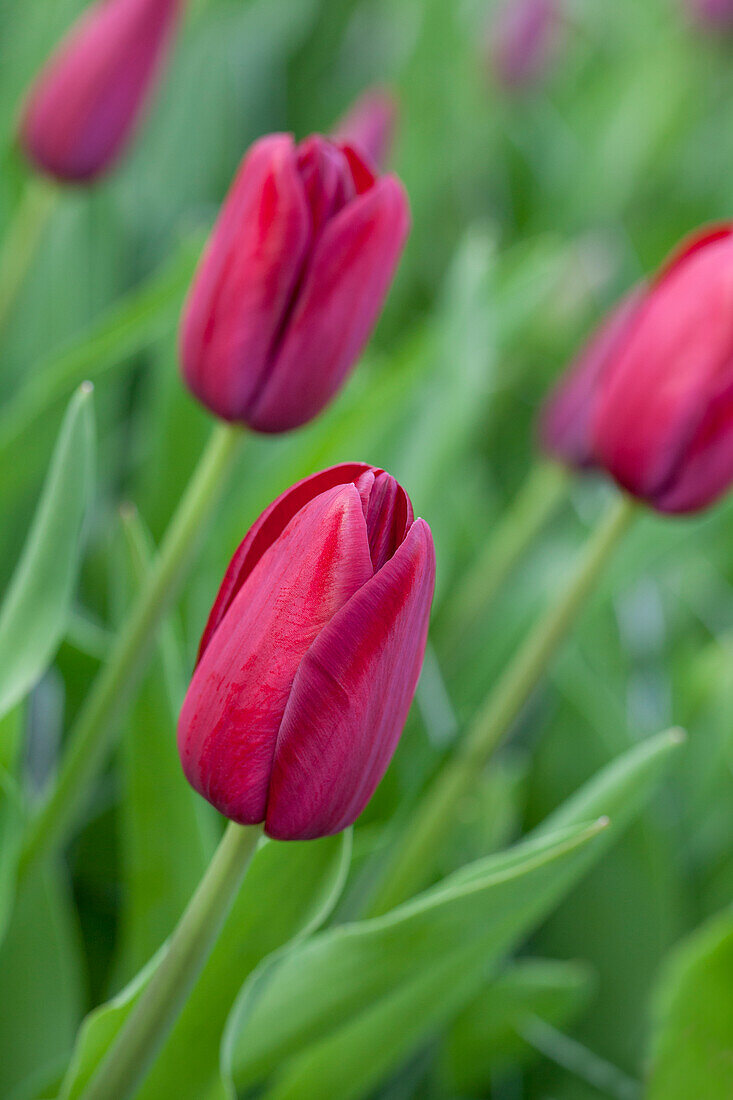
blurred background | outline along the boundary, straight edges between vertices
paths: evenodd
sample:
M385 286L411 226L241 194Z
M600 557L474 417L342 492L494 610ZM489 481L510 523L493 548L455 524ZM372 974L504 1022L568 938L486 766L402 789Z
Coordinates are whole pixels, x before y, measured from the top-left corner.
M121 503L132 501L155 540L161 536L207 438L211 421L182 388L177 371L176 326L197 253L247 145L268 130L329 131L360 93L374 84L390 89L400 109L390 166L406 182L414 228L380 326L347 389L318 421L291 436L250 439L171 625L181 656L172 691L180 698L211 601L231 553L258 512L292 480L337 461L358 459L388 468L407 488L437 540L438 584L428 658L418 698L393 765L356 830L354 876L383 838L382 824L408 810L559 581L611 493L599 480L578 480L475 627L452 638L446 628L453 594L535 463L534 422L544 394L607 308L695 226L733 214L733 37L679 0L566 0L545 57L529 80L509 81L495 59L497 5L483 0L193 0L167 74L132 151L109 179L89 191L65 190L54 206L27 281L2 337L0 360L0 575L6 583L22 545L68 396L79 380L93 378L98 429L97 484L75 617L54 667L34 691L28 713L28 781L39 791L53 769L60 738L79 706L126 599L119 557ZM733 589L733 513L730 502L691 522L642 517L621 549L575 631L458 826L444 871L520 837L605 762L639 738L675 723L688 728L691 743L658 799L525 947L527 955L579 962L555 1022L573 1046L539 1035L471 1044L468 1024L434 1037L379 1093L383 1098L490 1097L499 1100L630 1100L645 1070L656 993L672 946L731 901L733 893ZM130 941L126 876L131 846L145 844L145 807L167 783L189 831L214 828L179 777L170 717L151 678L126 722L122 747L70 852L70 870L30 912L17 912L4 947L4 987L0 1003L0 1096L18 1096L41 1048L49 1063L67 1058L80 1018L143 965L153 943ZM81 0L0 0L0 235L11 221L29 173L13 143L18 104L38 67L83 6ZM180 845L170 853L168 888L186 901L199 872ZM153 776L145 765L153 751L162 759Z

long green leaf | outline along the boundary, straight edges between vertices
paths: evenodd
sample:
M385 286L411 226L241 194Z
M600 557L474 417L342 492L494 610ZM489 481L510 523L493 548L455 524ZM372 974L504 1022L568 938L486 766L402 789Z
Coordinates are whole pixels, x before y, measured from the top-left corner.
M64 421L32 526L0 611L0 715L4 714L30 690L49 664L64 633L79 564L82 526L93 486L94 426L91 400L92 386L82 385L72 400Z

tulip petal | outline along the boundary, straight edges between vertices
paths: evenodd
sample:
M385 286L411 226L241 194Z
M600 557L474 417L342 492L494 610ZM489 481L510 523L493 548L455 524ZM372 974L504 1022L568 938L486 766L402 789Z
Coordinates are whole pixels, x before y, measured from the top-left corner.
M305 422L318 413L338 389L363 348L382 307L409 228L409 213L406 195L399 181L387 176L345 206L325 227L315 246L296 305L261 393L249 413L249 424L259 431L272 432L287 430Z
M298 668L278 736L267 807L266 832L276 839L305 839L339 832L357 818L381 779L397 745L412 700L423 658L435 577L435 560L430 528L418 518L393 557L367 582L321 631Z
M181 0L110 0L95 5L81 18L43 72L28 98L19 134L26 153L42 170L64 180L81 181L98 175L120 153L135 123L173 31Z
M297 482L277 498L257 519L233 555L222 582L201 639L198 656L200 660L213 635L240 589L264 553L282 532L291 520L308 502L327 490L336 486L354 482L372 468L362 463L345 463L328 468Z
M705 417L689 447L680 456L677 470L670 476L668 488L660 491L655 498L655 504L662 512L678 514L696 511L709 505L726 491L733 480L733 373L730 374L724 390L710 405Z
M265 553L235 597L195 671L179 718L178 743L184 771L191 785L226 816L243 824L263 821L278 729L298 666L320 631L373 574L360 495L352 484L331 488L304 506Z
M185 309L181 343L182 370L188 386L207 407L226 420L249 420L250 405L268 373L271 349L278 339L311 245L311 217L297 167L293 139L288 135L278 134L256 141L244 160L221 213L196 276Z

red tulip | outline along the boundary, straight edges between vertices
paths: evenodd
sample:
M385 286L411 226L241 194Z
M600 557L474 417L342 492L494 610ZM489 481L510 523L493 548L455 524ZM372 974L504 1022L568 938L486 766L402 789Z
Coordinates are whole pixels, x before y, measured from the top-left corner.
M535 83L544 76L556 47L560 22L559 0L504 0L489 24L488 47L488 57L489 67L497 83L508 90L525 88Z
M360 151L375 165L382 168L389 158L393 140L397 114L397 106L395 100L386 90L378 89L371 89L359 97L335 128L333 140L351 145Z
M190 389L214 414L264 432L286 431L307 421L321 411L342 384L366 342L380 312L408 231L409 215L405 191L395 176L377 178L355 150L315 135L296 146L289 135L276 134L257 141L244 160L224 206L195 279L184 314L181 343L183 375Z
M733 479L733 224L709 228L691 239L669 260L643 297L604 377L596 402L593 427L594 457L626 490L663 512L678 513L700 510L725 492Z
M232 558L203 634L197 665L182 708L178 729L179 752L188 781L224 815L243 824L264 823L267 834L278 839L304 839L333 834L353 823L368 802L396 748L416 686L424 652L435 573L434 551L429 525L414 518L409 498L393 477L374 467L356 463L333 467L297 483L274 502L255 523Z
M19 137L26 153L40 170L62 180L79 182L93 179L106 170L124 149L139 117L173 33L183 0L98 0L78 22L47 65L26 100Z
M595 332L586 346L552 392L541 413L539 434L542 448L551 456L572 467L583 469L591 467L595 464L592 435L593 415L603 379L624 341L643 293L640 288L626 296Z

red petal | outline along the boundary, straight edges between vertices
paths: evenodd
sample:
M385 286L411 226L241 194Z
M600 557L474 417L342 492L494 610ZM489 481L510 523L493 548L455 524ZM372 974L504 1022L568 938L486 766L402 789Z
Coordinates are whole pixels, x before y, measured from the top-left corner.
M278 133L256 142L245 158L220 215L194 281L184 313L181 342L181 356L185 380L196 396L214 413L228 420L248 420L249 413L270 368L270 352L279 335L311 244L311 218L300 177L292 137Z
M404 726L422 664L435 577L435 561L431 533L426 523L418 518L392 559L339 611L318 636L297 671L278 737L267 805L266 832L277 839L304 839L335 833L351 824L364 808L388 766Z
M201 639L198 656L199 661L232 602L248 577L264 553L279 536L293 517L308 502L334 486L355 482L366 471L374 469L362 463L347 463L331 467L297 482L277 498L257 519L233 555L218 592Z
M264 554L236 596L195 671L179 718L178 741L182 763L189 782L227 817L245 824L263 821L276 737L297 668L317 635L372 574L364 516L358 492L352 484L328 490L304 506Z
M315 247L304 284L269 376L250 415L249 423L259 431L282 431L298 426L316 415L337 391L365 345L380 312L410 225L407 200L400 182L387 176L347 206L327 224Z

